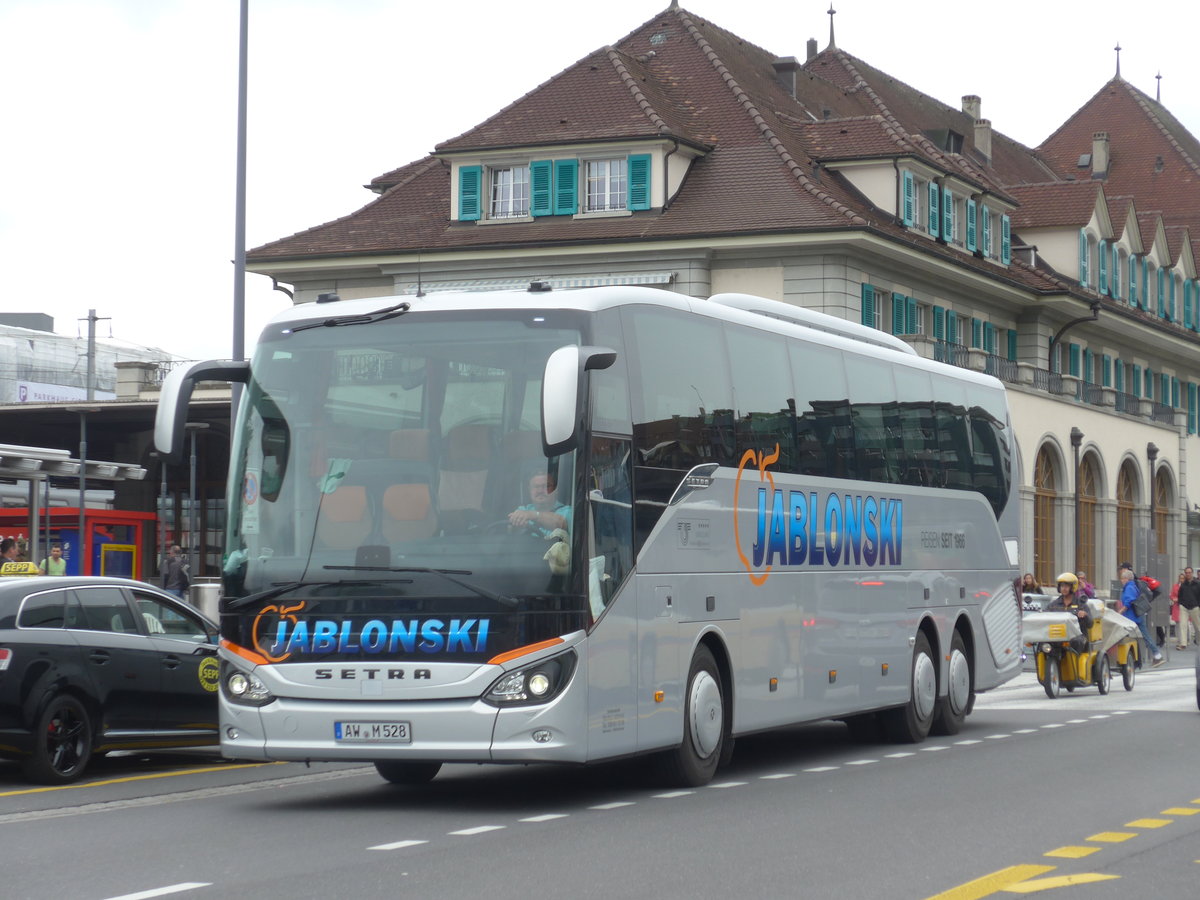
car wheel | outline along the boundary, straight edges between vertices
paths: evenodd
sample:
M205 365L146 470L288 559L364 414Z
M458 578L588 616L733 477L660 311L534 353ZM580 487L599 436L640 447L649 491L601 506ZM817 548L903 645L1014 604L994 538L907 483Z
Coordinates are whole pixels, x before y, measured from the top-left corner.
M1136 673L1136 664L1135 655L1132 648L1127 652L1125 663L1121 667L1123 686L1126 691L1132 691L1135 685Z
M881 713L889 737L896 743L919 743L927 737L933 722L937 699L937 670L928 639L923 631L918 631L915 640L910 678L911 695L909 702L903 706Z
M725 689L712 652L702 644L696 651L690 668L686 687L683 736L678 746L660 757L660 774L667 782L684 786L700 786L708 783L716 772L727 736Z
M973 692L971 664L966 652L965 644L959 632L955 631L952 640L947 670L948 674L947 696L938 701L931 733L938 735L953 735L959 732L973 704Z
M437 762L404 762L392 760L379 760L374 763L379 775L390 783L400 785L421 785L426 784L433 780L439 772L442 764Z
M1060 673L1059 662L1056 658L1047 657L1045 663L1045 679L1043 683L1046 695L1051 699L1058 699L1061 689L1061 680Z
M88 714L82 704L71 695L58 695L51 700L38 718L34 731L34 742L31 755L25 763L25 773L30 780L45 784L66 784L79 778L89 761L92 750L92 728Z
M1095 664L1096 674L1095 679L1100 695L1107 695L1110 691L1112 676L1108 657L1106 653L1099 653Z

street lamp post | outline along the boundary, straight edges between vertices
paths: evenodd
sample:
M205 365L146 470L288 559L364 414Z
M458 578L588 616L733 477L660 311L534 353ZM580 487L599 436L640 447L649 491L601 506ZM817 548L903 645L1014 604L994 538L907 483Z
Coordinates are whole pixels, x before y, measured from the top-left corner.
M1154 443L1150 441L1147 445L1148 470L1149 520L1149 527L1147 531L1147 540L1146 555L1142 571L1149 571L1157 545L1156 536L1155 465L1159 450Z
M90 406L67 406L68 411L79 413L80 425L78 521L77 554L77 575L84 575L86 536L86 519L85 515L86 503L87 438L87 413L98 412L100 407Z
M196 475L197 461L196 444L198 432L209 428L209 423L189 422L184 426L191 436L190 461L189 518L189 557L193 579L199 571L199 549L197 535L199 523L196 506Z
M1078 572L1080 568L1080 549L1081 543L1080 539L1081 521L1081 495L1079 479L1080 473L1080 448L1084 434L1078 427L1072 427L1070 434L1070 439L1073 452L1074 469L1075 547L1073 566L1073 571Z

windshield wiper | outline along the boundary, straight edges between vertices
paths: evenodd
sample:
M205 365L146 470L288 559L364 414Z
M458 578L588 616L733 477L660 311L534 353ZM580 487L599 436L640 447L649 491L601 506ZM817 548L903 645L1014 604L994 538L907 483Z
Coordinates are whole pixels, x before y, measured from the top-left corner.
M510 608L516 608L520 602L514 597L496 593L454 576L472 574L471 570L442 569L426 567L351 566L333 566L327 565L322 568L329 570L338 570L436 574L460 587L470 591L483 598L488 599Z
M297 581L278 584L269 589L232 600L226 604L226 609L232 612L262 602L303 587L334 587L344 585L359 585L372 583L359 580L339 580L337 581ZM405 583L411 583L411 579L405 579Z
M295 326L289 329L293 333L320 327L335 327L362 324L368 324L397 317L409 311L411 305L407 301L369 313L337 316L319 321L310 322Z

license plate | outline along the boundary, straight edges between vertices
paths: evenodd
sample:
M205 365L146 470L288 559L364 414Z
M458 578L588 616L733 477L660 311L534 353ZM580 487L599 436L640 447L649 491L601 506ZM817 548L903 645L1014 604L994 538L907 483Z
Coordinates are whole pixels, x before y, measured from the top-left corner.
M334 722L335 740L339 742L376 742L411 743L411 728L409 722Z

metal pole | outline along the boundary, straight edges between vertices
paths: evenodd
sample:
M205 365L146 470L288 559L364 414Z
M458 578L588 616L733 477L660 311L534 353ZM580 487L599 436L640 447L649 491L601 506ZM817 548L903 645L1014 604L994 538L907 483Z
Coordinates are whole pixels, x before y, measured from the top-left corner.
M244 360L245 259L246 173L247 110L248 10L248 0L241 0L240 9L238 91L235 209L234 295L232 359ZM236 383L232 385L230 412L231 435L237 419L241 396L241 385Z
M1080 568L1080 542L1081 498L1079 479L1080 472L1079 459L1081 442L1084 435L1078 427L1072 427L1070 434L1070 439L1073 451L1074 467L1074 489L1075 547L1072 571L1078 572Z
M1149 474L1148 479L1149 511L1149 526L1147 530L1147 540L1146 555L1142 568L1143 572L1149 571L1157 547L1156 532L1155 469L1155 464L1159 450L1153 442L1147 444L1147 453Z
M86 502L86 477L87 441L86 424L87 410L80 410L80 468L79 472L78 527L77 546L76 551L78 555L77 574L81 576L85 574L85 557L84 553L86 528L85 512Z
M95 376L96 364L95 327L97 318L95 309L89 309L88 322L87 369L86 399L91 403L95 398Z

